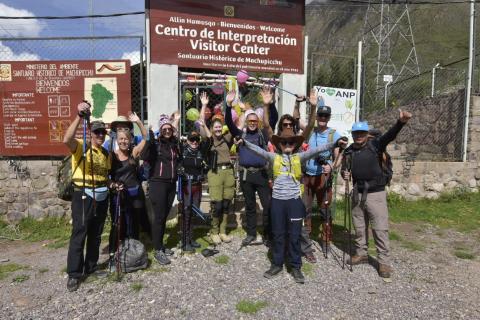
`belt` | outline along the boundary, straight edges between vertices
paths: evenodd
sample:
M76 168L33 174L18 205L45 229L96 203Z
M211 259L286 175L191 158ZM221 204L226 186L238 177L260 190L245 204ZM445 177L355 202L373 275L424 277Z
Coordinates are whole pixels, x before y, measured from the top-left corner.
M264 167L259 167L261 168L255 167L242 167L241 169L245 170L249 172L257 172L267 169Z
M83 186L78 186L74 184L73 185L74 191L83 191ZM106 187L106 185L95 185L95 188L99 188ZM85 188L90 188L90 189L93 187L85 186Z

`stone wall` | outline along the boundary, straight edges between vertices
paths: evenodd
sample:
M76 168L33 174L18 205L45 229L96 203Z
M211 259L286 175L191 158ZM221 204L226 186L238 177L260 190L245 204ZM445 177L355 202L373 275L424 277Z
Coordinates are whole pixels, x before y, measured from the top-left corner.
M465 90L460 90L453 93L432 98L420 100L408 105L399 108L412 112L414 116L397 137L393 150L392 157L410 155L414 155L417 160L428 161L456 161L461 159L462 148L464 103ZM399 114L398 109L388 109L366 115L365 118L373 127L380 129L384 132L397 120ZM480 123L476 124L480 129Z
M53 160L22 160L24 159L13 162L6 160L0 160L0 219L13 223L17 222L25 217L31 217L37 219L49 216L54 217L61 217L66 215L70 215L70 203L57 198L57 189L56 174L59 161Z
M3 159L0 163L0 219L12 223L17 222L24 217L31 217L37 219L49 216L54 217L70 216L70 202L63 201L57 198L57 187L56 176L59 160L41 160L25 159L17 160L16 163ZM422 197L433 198L438 197L440 193L459 188L471 191L478 191L480 183L480 168L477 162L480 157L480 96L472 96L468 146L468 162L425 162L418 159L414 161L394 160L394 176L389 190L405 196L408 200L414 200ZM395 157L401 158L406 155L410 141L402 134L397 141L389 146L389 152ZM413 128L420 127L421 121L415 118L429 119L420 108L414 110ZM394 123L398 113L386 115L382 123ZM457 101L462 94L457 93L457 98L439 97L445 101ZM336 190L343 195L344 189L340 180ZM431 104L426 104L426 110L433 112ZM452 126L457 126L459 119L452 121ZM204 202L203 210L208 210L208 203ZM449 130L448 123L444 123L445 130ZM449 112L444 105L442 111ZM237 214L237 224L241 223ZM237 207L236 211L240 212L241 208ZM425 154L430 152L425 148Z

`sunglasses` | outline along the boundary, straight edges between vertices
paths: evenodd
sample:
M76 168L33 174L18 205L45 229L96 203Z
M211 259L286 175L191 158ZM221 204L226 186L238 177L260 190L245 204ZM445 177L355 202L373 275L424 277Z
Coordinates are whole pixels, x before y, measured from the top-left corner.
M258 120L248 120L247 123L250 124L257 124L258 122Z
M295 142L291 140L282 140L284 141L280 141L280 145L285 146L294 146L295 144Z
M192 142L193 143L198 143L200 142L200 138L199 137L196 137L188 139L188 141Z
M169 127L170 128L164 128L162 129L162 133L171 132L173 132L173 129Z
M117 127L116 130L118 132L129 132L130 130L129 128L123 127Z
M317 114L317 117L322 118L329 118L330 116L330 114Z
M282 125L282 127L292 127L295 125L291 122L283 122Z
M93 133L96 135L106 135L106 133L107 133L105 129L96 129L98 130L93 130Z

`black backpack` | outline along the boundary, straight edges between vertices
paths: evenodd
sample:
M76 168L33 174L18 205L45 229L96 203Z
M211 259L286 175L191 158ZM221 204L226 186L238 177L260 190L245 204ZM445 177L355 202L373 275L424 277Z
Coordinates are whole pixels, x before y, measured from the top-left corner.
M143 244L139 240L127 238L121 244L118 250L115 255L115 262L118 263L122 272L127 273L147 268L148 264L148 258L147 253Z
M393 175L393 164L391 158L391 157L386 150L382 152L382 151L378 150L374 144L369 141L368 143L367 141L367 146L378 158L379 163L382 170L383 175L385 179L385 185L390 185Z

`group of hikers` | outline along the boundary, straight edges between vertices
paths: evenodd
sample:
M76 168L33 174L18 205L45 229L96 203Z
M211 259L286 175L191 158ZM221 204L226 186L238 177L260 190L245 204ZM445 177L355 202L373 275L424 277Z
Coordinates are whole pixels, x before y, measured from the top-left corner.
M332 111L329 106L317 106L318 100L316 91L312 90L309 96L297 95L293 114L284 114L278 119L272 87L265 86L260 93L262 105L255 109L243 104L240 122L233 119L232 104L239 102L238 93L230 90L225 98L225 111L211 116L208 93L204 92L199 97L202 105L199 117L185 139L179 135L180 113L159 116L157 133L145 128L141 120L134 114L122 117L111 123L107 142L107 126L101 121L89 121L90 139L75 139L76 132L90 115L90 104L82 101L78 106L78 114L64 135L64 142L72 154L72 180L74 187L72 199L72 231L68 253L67 270L68 275L67 290L75 291L84 277L97 271L102 231L109 210L112 220L109 248L111 260L119 245L118 239L138 239L141 227L150 234L155 253L154 258L160 265L168 265L173 251L164 244L167 219L177 193L182 193L183 227L182 252L193 252L201 246L192 238L192 208L200 205L203 183L208 181L212 222L209 234L210 242L215 245L231 242L231 238L227 233L227 219L236 191L236 175L245 201L245 225L246 235L241 246L262 243L269 247L272 253L271 267L263 274L268 279L280 274L287 259L291 269L291 273L296 283L304 283L305 279L301 271L302 256L311 263L316 263L311 237L313 200L317 201L321 227L319 238L320 248L325 252L329 250L332 239L332 174L339 171L345 181L352 181L352 219L355 230L354 239L355 250L347 263L354 265L368 262L368 227L371 223L376 250L380 277L389 278L392 272L389 255L388 216L385 187L388 182L379 157L411 117L410 113L401 110L398 121L383 135L371 136L367 122L355 122L352 127L353 143L347 147L349 141L328 125ZM139 172L140 159L148 182L148 197L152 210L152 219L147 219L145 197ZM257 233L257 194L262 207L262 238ZM303 102L310 104L308 122L301 118L300 107ZM234 166L231 155L233 146L239 166ZM134 125L138 126L142 137L134 136ZM123 220L118 222L117 213L123 215Z

